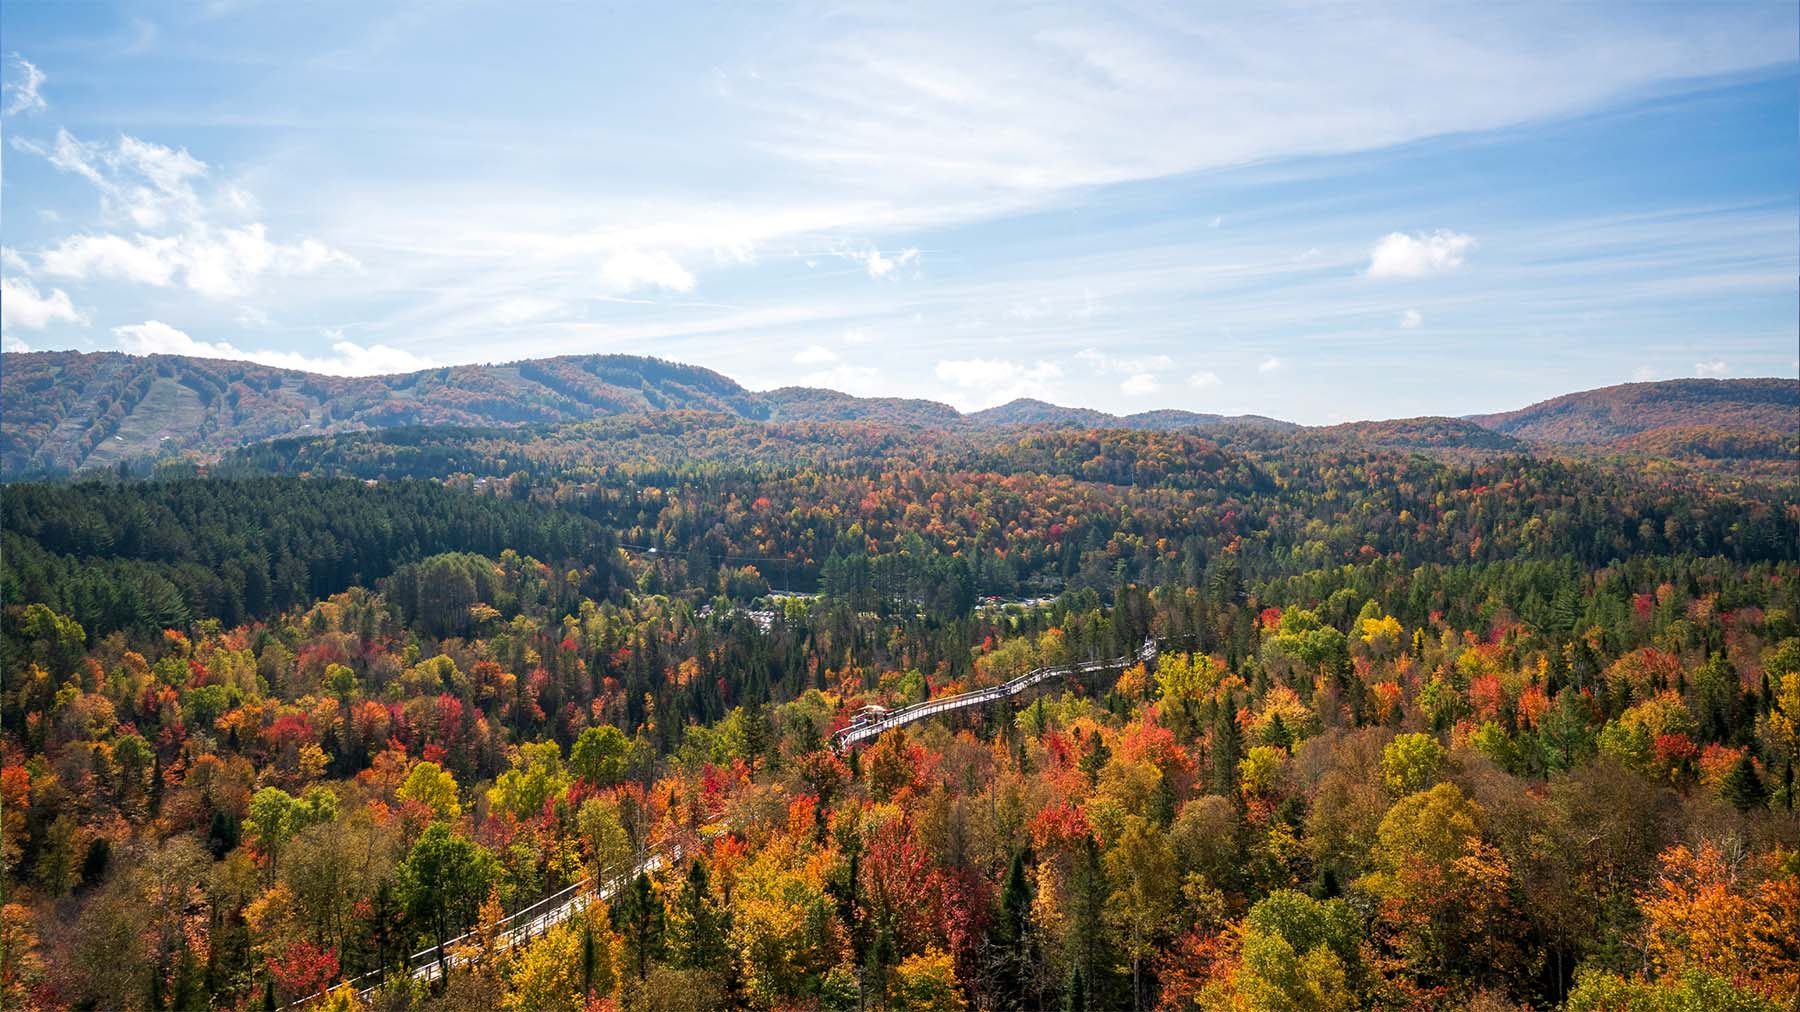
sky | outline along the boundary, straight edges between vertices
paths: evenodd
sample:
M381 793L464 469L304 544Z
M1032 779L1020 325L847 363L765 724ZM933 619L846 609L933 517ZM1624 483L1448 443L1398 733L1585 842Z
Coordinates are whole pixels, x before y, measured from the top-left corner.
M1795 376L1800 370L1800 25L1794 3L1067 4L917 4L125 3L8 0L0 12L0 325L6 350L80 349L213 355L348 375L605 351L707 365L756 390L795 384L946 401L968 411L1024 396L1122 413L1159 408L1270 415L1306 423L1506 410L1572 390L1669 377Z

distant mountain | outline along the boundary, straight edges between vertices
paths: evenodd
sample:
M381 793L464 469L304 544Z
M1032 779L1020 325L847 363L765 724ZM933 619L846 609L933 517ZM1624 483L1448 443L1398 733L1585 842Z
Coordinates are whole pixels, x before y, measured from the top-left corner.
M1688 380L1619 386L1560 397L1519 411L1461 419L1423 418L1308 429L1271 418L1159 410L1125 416L1025 399L964 415L945 403L917 399L857 397L835 391L794 386L757 393L712 370L653 358L621 355L568 356L503 364L447 367L391 376L333 377L233 361L113 353L35 352L0 356L0 479L56 474L173 454L217 455L269 439L416 426L480 427L580 423L610 416L698 410L758 422L866 422L930 428L1040 427L1210 431L1215 439L1285 439L1291 432L1396 450L1512 452L1534 444L1700 460L1792 460L1800 419L1800 382L1789 380Z
M1031 425L1086 428L1119 428L1140 430L1191 431L1227 426L1237 426L1288 431L1302 428L1294 423L1257 415L1230 416L1173 409L1160 409L1121 416L1090 409L1065 407L1030 398L1020 398L999 406L974 412L966 416L970 421L988 425Z
M695 409L762 419L769 411L757 395L712 370L651 358L617 355L571 356L498 365L457 366L378 377L333 377L233 361L167 356L136 357L117 353L42 352L5 355L0 374L0 474L8 478L101 466L171 451L218 452L275 437L413 425L483 425L581 421L612 414Z
M1193 430L1225 426L1239 426L1263 428L1281 431L1293 431L1303 427L1295 423L1254 414L1230 416L1173 409L1160 409L1123 416L1119 421L1127 428L1149 430Z
M1749 379L1688 379L1626 384L1564 395L1510 412L1471 416L1468 420L1495 431L1533 442L1593 446L1647 445L1655 441L1633 441L1633 437L1663 429L1706 429L1790 433L1800 429L1800 380L1771 378Z
M1101 412L1023 401L966 416L947 404L919 399L857 397L831 390L797 387L755 392L712 370L651 358L621 355L568 356L495 365L466 365L375 377L333 377L242 362L173 356L138 357L119 353L35 352L4 355L0 378L0 476L6 479L67 472L176 453L213 455L270 439L411 426L493 426L576 423L614 415L678 411L713 412L755 421L865 421L927 427L1038 425L1066 427L1188 428L1214 424L1218 417L1159 411L1124 420Z
M1431 416L1415 418L1344 423L1313 430L1322 438L1340 440L1361 445L1403 450L1469 450L1515 452L1527 449L1527 444L1517 438L1485 428L1470 420Z
M1005 404L971 413L967 418L980 424L1001 425L1047 425L1063 427L1093 428L1115 426L1119 420L1117 416L1090 409L1065 407L1030 398L1019 398Z
M766 410L766 417L771 421L879 421L893 424L931 426L953 426L966 422L965 416L949 405L929 400L882 397L864 398L826 389L799 387L783 387L756 395Z

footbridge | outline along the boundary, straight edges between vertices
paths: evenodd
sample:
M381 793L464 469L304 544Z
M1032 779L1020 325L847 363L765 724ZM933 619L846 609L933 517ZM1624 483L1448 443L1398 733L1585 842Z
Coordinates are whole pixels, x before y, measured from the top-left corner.
M1098 660L1035 669L998 685L928 700L895 710L867 707L852 718L852 723L831 735L830 744L835 751L842 753L859 743L871 740L884 732L941 714L972 707L988 705L1015 696L1029 688L1053 679L1081 676L1126 667L1139 662L1153 662L1158 651L1154 639L1147 639L1137 653L1106 660Z

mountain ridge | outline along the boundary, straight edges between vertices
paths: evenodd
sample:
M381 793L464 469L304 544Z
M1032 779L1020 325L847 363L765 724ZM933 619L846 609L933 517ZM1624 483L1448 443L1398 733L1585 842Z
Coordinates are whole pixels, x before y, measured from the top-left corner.
M66 352L5 352L0 370L0 479L59 474L170 454L215 455L269 439L412 426L500 426L574 423L608 416L684 410L714 412L757 422L847 421L944 428L1027 426L1203 431L1218 428L1284 433L1325 432L1404 448L1500 451L1535 443L1630 450L1686 448L1701 456L1764 454L1791 446L1781 436L1800 415L1800 381L1779 379L1681 380L1622 385L1562 395L1512 411L1450 419L1436 416L1313 427L1259 415L1230 416L1161 408L1123 416L1025 398L966 414L943 402L902 397L860 397L828 389L794 386L754 392L716 370L654 357L623 355L571 355L494 364L451 366L383 376L338 377L224 359Z

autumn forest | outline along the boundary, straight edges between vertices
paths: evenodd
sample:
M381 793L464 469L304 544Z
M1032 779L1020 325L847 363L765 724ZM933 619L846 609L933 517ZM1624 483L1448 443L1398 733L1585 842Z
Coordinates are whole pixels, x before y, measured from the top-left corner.
M417 427L307 435L15 482L4 488L0 809L5 847L0 1002L5 1009L900 1010L1793 1010L1800 987L1800 542L1800 489L1782 445L1756 466L1654 444L1583 450L1492 434L1450 419L1332 429L933 425L906 418L789 419L685 409L511 427ZM1150 640L1155 658L1051 678L1015 696L896 727L844 748L832 736L871 714L1136 650ZM259 396L241 377L217 397Z

